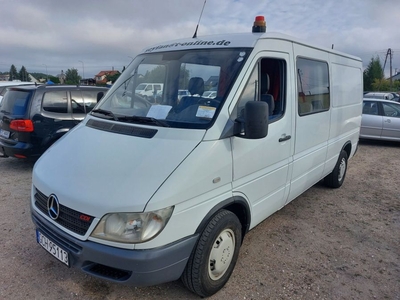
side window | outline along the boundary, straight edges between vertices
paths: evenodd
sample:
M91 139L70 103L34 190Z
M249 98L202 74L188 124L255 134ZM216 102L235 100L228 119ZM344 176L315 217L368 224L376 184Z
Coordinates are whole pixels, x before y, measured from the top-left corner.
M372 115L378 115L378 107L376 102L370 101L364 101L363 104L363 108L362 112L363 114Z
M263 101L267 103L269 107L269 117L270 123L283 115L286 105L286 83L285 79L286 73L286 63L284 60L271 58L263 58L258 62L253 71L239 100L236 108L235 117L240 117L245 106L248 101Z
M77 91L71 91L71 100L72 112L78 114L87 113L91 111L97 103L97 96L99 92L97 91L90 91L81 90Z
M302 116L310 114L329 110L330 104L329 70L326 62L317 61L303 58L297 58L297 72L298 106L298 112L300 116Z
M82 96L85 107L86 113L90 112L94 107L100 99L104 94L104 92L94 91L84 91L84 90L80 92L82 92Z
M86 112L85 108L85 104L82 96L82 92L78 90L76 91L72 90L74 91L69 92L71 93L71 100L72 112L75 113L84 113Z
M67 113L68 111L68 103L66 91L49 91L51 92L46 92L43 97L42 107L44 111L56 113Z
M386 103L382 103L383 105L383 107L384 115L389 117L393 117L400 118L400 107L399 105L395 105Z

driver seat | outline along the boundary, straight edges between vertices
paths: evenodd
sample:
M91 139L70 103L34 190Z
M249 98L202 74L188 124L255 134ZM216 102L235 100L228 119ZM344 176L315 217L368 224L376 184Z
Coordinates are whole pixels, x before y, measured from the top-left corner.
M193 105L197 104L200 99L203 99L201 97L204 92L204 80L200 77L191 77L189 81L188 86L188 90L191 95L182 97L179 103L176 108L176 112L179 112L192 105Z

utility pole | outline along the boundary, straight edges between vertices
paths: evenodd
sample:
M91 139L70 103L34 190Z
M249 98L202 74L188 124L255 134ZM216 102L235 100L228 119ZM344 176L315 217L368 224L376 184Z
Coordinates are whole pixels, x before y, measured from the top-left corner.
M390 71L390 92L392 89L392 52L390 47L387 51L384 64L383 69L383 74L384 72L388 56L389 57ZM378 89L379 91L380 89L380 83Z
M48 74L47 65L45 64L41 64L46 67L46 83L48 80Z
M390 91L392 91L392 52L390 48L388 49L388 53L391 53L389 54L390 56Z
M85 80L84 69L84 62L80 60L77 62L81 62L83 70L83 76L82 80L84 81Z

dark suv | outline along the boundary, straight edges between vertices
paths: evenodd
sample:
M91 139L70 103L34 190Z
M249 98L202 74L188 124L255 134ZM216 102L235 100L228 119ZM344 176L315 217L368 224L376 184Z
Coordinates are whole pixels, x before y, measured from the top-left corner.
M6 157L11 156L19 158L37 158L59 138L84 119L85 115L92 110L97 103L109 89L105 87L57 85L52 86L21 86L9 88L5 95L0 105L0 157Z

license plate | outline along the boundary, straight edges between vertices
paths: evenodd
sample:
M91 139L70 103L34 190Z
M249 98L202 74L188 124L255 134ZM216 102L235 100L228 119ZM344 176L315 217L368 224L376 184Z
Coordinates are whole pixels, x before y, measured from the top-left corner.
M39 231L37 230L36 232L37 242L48 252L60 261L68 266L69 266L69 257L68 252L67 252L53 242Z
M5 138L9 138L10 134L10 132L2 129L0 129L0 136L4 137Z

